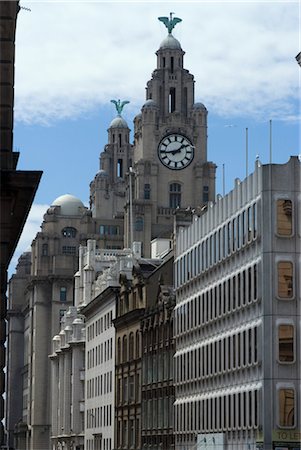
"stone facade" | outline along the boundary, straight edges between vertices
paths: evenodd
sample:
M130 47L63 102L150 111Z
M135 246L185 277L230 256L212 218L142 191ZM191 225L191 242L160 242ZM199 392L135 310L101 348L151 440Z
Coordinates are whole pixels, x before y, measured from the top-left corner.
M61 322L61 328L60 333L53 338L53 351L50 356L51 364L51 448L61 450L69 449L84 450L84 402L85 380L84 376L85 370L85 330L84 317L78 313L76 307L70 307L64 315Z
M79 199L69 195L58 197L46 212L40 231L32 243L31 258L26 256L25 274L23 267L24 256L20 260L17 272L11 279L9 289L8 342L7 412L13 411L13 414L7 414L8 446L14 447L14 439L19 440L19 431L23 437L26 433L26 449L39 450L49 449L51 432L50 362L48 356L52 351L52 338L60 332L60 323L64 314L73 303L73 278L78 266L78 250L80 243L85 242L88 236L95 236L95 221ZM18 394L14 391L13 386L18 386Z
M137 260L133 268L132 276L120 276L120 292L117 304L116 318L114 322L116 330L116 395L115 418L115 449L127 448L142 449L142 423L143 419L142 408L142 347L141 324L146 308L155 307L161 278L165 280L166 284L172 284L172 259L168 255L165 261L161 259L153 260L143 259Z
M175 366L175 417L176 449L187 450L195 446L201 450L214 441L217 448L234 449L251 449L300 448L300 347L300 229L300 162L297 157L291 157L287 164L279 165L263 165L256 163L255 172L242 181L236 179L234 189L223 198L219 197L215 204L209 204L207 212L200 217L195 217L191 225L178 230L176 242L175 270L176 278L175 339L176 343Z
M175 349L173 334L173 312L175 304L175 296L173 285L165 285L163 278L159 282L157 298L156 304L145 309L145 313L141 321L142 351L142 377L141 381L142 389L142 425L141 448L147 448L169 450L174 449L174 417L173 412L175 396L174 387L174 366L173 362Z
M184 53L179 42L175 38L171 33L162 42L157 53L157 66L147 84L146 93L146 101L142 107L141 112L134 120L133 172L131 177L132 185L132 226L133 240L143 242L143 256L150 257L150 242L158 236L170 238L173 231L173 214L176 209L201 206L209 201L213 201L215 196L215 165L207 160L207 108L201 103L196 103L194 96L194 78L184 67ZM131 231L131 208L128 191L127 201L125 209L125 244L129 246ZM188 148L185 157L179 149L183 147Z

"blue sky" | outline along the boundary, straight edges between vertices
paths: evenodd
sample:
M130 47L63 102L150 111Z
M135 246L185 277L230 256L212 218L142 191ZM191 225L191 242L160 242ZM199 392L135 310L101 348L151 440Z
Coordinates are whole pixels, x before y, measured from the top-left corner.
M156 51L167 33L163 25L156 18L173 11L184 20L173 31L185 51L184 65L195 77L196 100L204 103L208 110L208 158L217 164L217 193L222 193L222 167L224 163L226 192L232 188L236 177L243 179L246 173L245 136L248 127L249 172L253 171L256 155L264 163L269 162L269 121L272 120L273 163L285 163L290 156L300 154L300 72L295 57L300 50L300 2L256 1L222 2L190 2L64 1L24 1L20 4L32 11L20 10L17 26L14 149L21 152L18 169L44 171L33 207L11 264L10 272L14 269L18 257L28 246L38 230L44 213L53 200L64 193L74 194L88 205L90 183L99 168L99 155L107 141L107 129L115 114L111 99L128 99L131 103L124 109L124 116L131 128L133 119L145 101L145 86L156 66Z

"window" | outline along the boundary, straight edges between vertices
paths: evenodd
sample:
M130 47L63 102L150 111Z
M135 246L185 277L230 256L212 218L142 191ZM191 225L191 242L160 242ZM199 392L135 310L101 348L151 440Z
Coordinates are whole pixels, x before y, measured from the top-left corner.
M145 199L149 200L150 198L150 190L151 192L150 184L146 183L148 184L144 184L144 199Z
M75 228L71 227L65 227L62 231L62 235L65 237L72 238L76 237L77 230Z
M132 360L134 357L134 335L131 331L129 338L129 360Z
M60 300L61 302L65 302L67 299L67 288L65 287L61 287L60 290Z
M209 200L209 186L203 186L203 202L208 202Z
M173 86L171 89L170 87L169 100L169 113L171 113L175 111L176 101L176 90Z
M295 405L295 393L294 389L290 388L283 388L279 390L279 427L294 427L295 423L294 413Z
M176 208L181 206L181 185L178 183L172 183L170 186L170 192L169 190L170 198L170 208Z
M63 246L62 249L62 253L68 255L75 255L76 253L76 247L74 246Z
M117 164L117 177L118 177L122 178L123 176L123 161L122 159L118 159Z
M294 329L293 325L285 324L281 324L278 328L278 356L279 362L294 362Z
M134 425L134 420L132 419L130 419L129 424L129 444L130 448L133 448L135 443Z
M42 244L42 256L48 256L48 244Z
M123 354L123 362L127 362L128 353L127 350L127 337L125 334L123 337L123 350L122 348Z
M292 229L292 200L281 199L277 201L277 233L281 236L291 236L293 230Z
M293 266L292 262L286 261L280 261L282 262L278 262L278 296L281 298L285 298L289 299L293 297Z
M143 217L140 217L140 216L136 218L135 225L135 231L143 231Z
M119 226L113 225L100 225L100 235L118 235L120 234L120 230Z
M134 399L135 394L134 383L134 377L132 374L129 378L129 401L132 402L133 402L135 398Z
M60 309L59 312L59 316L60 322L61 322L65 314L66 310L64 309Z

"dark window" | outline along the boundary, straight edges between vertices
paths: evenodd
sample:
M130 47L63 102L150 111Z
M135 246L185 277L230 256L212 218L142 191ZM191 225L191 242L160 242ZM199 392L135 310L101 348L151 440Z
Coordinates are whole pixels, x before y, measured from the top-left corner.
M71 227L65 227L62 231L62 235L65 237L72 238L76 237L77 230L75 228Z
M178 183L172 183L170 186L170 208L176 208L181 206L181 185Z
M209 200L209 186L203 186L203 202L208 202Z
M119 226L113 225L100 225L100 235L118 235L120 234L120 230Z
M175 72L174 71L174 57L171 57L170 61L171 63L171 73Z
M42 256L47 256L48 254L48 244L42 244Z
M60 309L59 312L59 318L60 322L61 322L65 314L66 310L64 309Z
M281 324L283 325L279 325L278 330L278 343L279 361L282 362L293 362L294 360L294 327L291 325Z
M145 199L149 200L150 198L150 190L151 192L150 184L148 183L144 185L144 199Z
M135 223L135 231L143 231L143 218L141 217L137 217Z
M60 300L61 302L65 302L67 299L67 288L65 287L61 287L60 290Z
M76 254L76 247L74 246L63 246L62 248L62 252L63 254L74 255Z

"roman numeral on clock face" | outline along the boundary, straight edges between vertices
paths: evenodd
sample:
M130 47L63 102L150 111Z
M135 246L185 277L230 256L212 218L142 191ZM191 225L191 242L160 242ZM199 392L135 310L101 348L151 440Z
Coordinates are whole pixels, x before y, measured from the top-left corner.
M177 170L186 168L192 161L194 156L194 151L191 143L189 139L184 136L180 134L175 133L165 136L159 145L158 150L158 155L161 163L170 169Z

